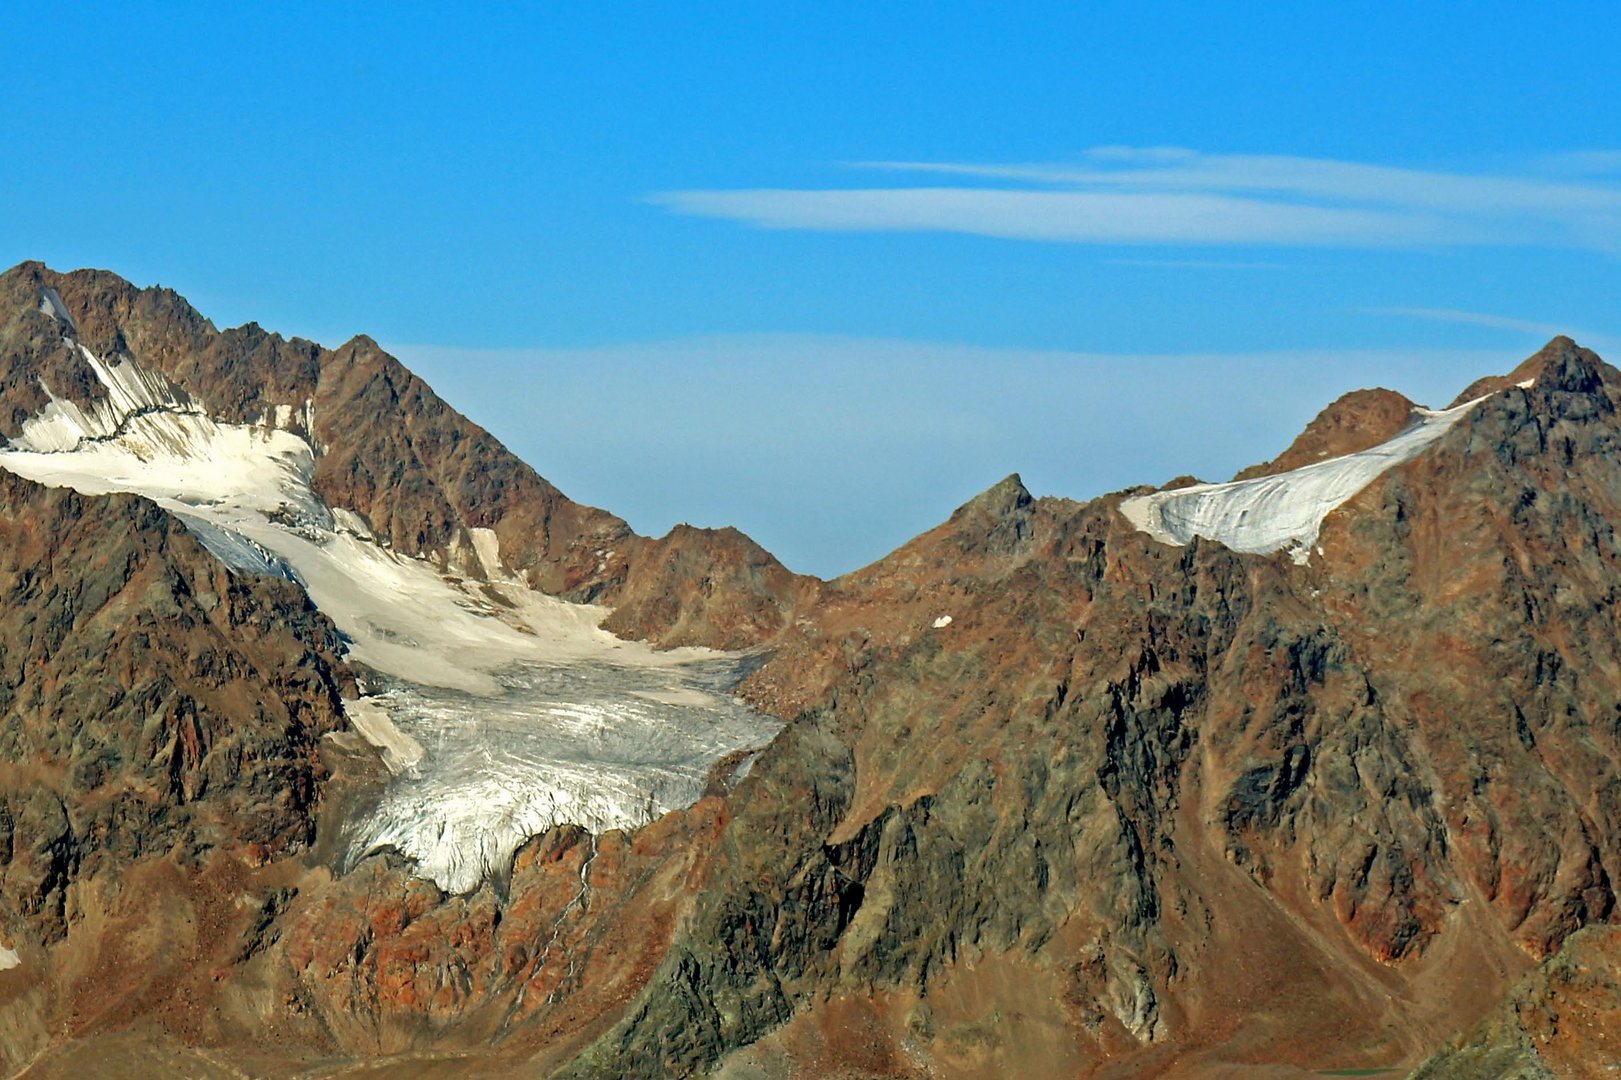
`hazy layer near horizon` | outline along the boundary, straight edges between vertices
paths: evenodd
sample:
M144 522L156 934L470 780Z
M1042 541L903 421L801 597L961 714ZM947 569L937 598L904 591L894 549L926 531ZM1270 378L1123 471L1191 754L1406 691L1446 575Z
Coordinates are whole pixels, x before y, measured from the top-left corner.
M573 498L619 513L641 532L659 535L678 522L742 528L795 570L833 577L879 558L1012 471L1036 493L1083 499L1136 484L1159 484L1179 474L1224 481L1245 465L1274 457L1330 401L1351 389L1383 385L1438 408L1479 375L1506 372L1543 342L1496 350L1289 351L1246 355L1124 356L1009 350L811 335L776 335L675 340L604 348L483 350L438 346L391 345L405 363Z

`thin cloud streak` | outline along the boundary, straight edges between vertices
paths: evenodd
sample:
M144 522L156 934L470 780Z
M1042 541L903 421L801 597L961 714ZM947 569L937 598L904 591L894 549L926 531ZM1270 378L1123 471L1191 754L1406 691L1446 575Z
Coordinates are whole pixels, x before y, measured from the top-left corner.
M1621 175L1621 150L1587 150L1551 155L1541 160L1548 169L1562 173L1584 175Z
M1498 329L1551 338L1560 335L1569 336L1585 346L1600 349L1621 349L1621 339L1613 335L1580 330L1566 325L1522 319L1486 313L1454 309L1411 307L1384 307L1371 310L1375 314L1391 315Z
M735 220L761 228L859 232L890 231L951 232L1036 241L1131 245L1227 245L1387 247L1391 246L1488 243L1489 233L1437 214L1293 204L1215 194L1058 192L960 188L905 188L893 189L800 191L796 190L688 191L655 196L656 202L681 214Z
M1257 261L1135 258L1116 258L1103 260L1107 265L1185 269L1218 270L1276 270L1288 268L1287 264L1279 262Z
M1268 192L1310 199L1330 199L1449 210L1499 211L1508 209L1564 212L1621 210L1621 190L1598 184L1444 172L1279 155L1208 155L1193 151L1151 150L1136 155L1117 147L1088 166L886 162L854 163L856 168L901 172L982 177L1065 186L1140 189ZM1116 162L1133 164L1135 168L1099 167Z
M1071 243L1373 247L1483 245L1529 245L1621 251L1621 185L1590 176L1602 153L1572 157L1564 173L1575 179L1455 173L1292 156L1207 154L1178 148L1103 147L1087 151L1076 164L1040 164L880 161L851 163L856 170L991 182L995 185L677 191L652 195L652 200L677 213L734 220L761 228L857 231L942 231Z

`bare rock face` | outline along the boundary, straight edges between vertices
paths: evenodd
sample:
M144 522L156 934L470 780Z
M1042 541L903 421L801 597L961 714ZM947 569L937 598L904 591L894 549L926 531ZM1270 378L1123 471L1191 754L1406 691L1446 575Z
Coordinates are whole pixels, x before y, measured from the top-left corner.
M1621 1061L1621 928L1612 925L1589 927L1571 936L1557 953L1515 985L1503 1004L1472 1029L1412 1073L1412 1080L1599 1080L1614 1076Z
M679 525L662 539L629 541L626 578L611 594L615 609L602 626L625 638L656 641L665 646L702 645L724 649L742 649L774 639L802 606L814 600L821 583L793 574L754 541L734 528L715 530Z
M88 498L0 474L0 763L0 938L17 963L0 974L0 1028L44 1014L71 1032L92 1017L171 1000L173 969L192 957L206 931L194 905L227 876L299 855L313 842L325 770L317 751L320 738L344 726L338 697L350 679L338 658L338 635L298 589L285 581L234 577L175 521L146 500L127 496ZM14 1068L33 1054L43 1030L0 1041L0 1059ZM181 932L169 919L194 919Z
M1614 917L1620 854L1621 644L1610 624L1620 558L1619 376L1586 352L1556 344L1422 457L1387 473L1328 519L1314 561L1239 555L1208 541L1168 548L1131 528L1110 498L1085 504L1033 499L1006 481L885 560L834 583L747 686L755 700L798 717L737 791L725 859L639 1007L577 1064L574 1075L680 1075L709 1066L808 1075L859 1059L872 1075L981 1075L1027 1065L1086 1075L1213 1075L1225 1070L1390 1066L1414 1061L1491 1006L1518 974L1580 929ZM859 1050L832 1034L859 1030Z
M1236 479L1272 475L1327 459L1368 449L1393 437L1412 420L1414 404L1403 395L1386 389L1362 389L1342 396L1316 417L1284 453L1269 462L1249 467L1237 474Z
M337 659L338 636L297 587L274 579L233 577L170 517L138 497L86 498L0 473L0 588L7 613L0 642L7 668L0 690L0 753L8 763L19 808L10 817L30 840L27 862L13 861L10 871L67 886L66 871L103 859L135 858L172 849L254 844L270 857L308 844L320 770L313 754L317 738L342 726L338 695L348 676ZM65 932L65 895L55 888L33 895L48 934Z
M1594 382L1603 378L1597 372L1602 363L1594 352L1580 346L1567 336L1561 335L1554 338L1538 352L1525 360L1508 374L1483 377L1464 389L1452 403L1458 404L1511 388L1524 388L1535 383L1548 370L1564 370L1570 361L1578 361L1588 373L1581 377L1588 384L1586 389L1593 389Z

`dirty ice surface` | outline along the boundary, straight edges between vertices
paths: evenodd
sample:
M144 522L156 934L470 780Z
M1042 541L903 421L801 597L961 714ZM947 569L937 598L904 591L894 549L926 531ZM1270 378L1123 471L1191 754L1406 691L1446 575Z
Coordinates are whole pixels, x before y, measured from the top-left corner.
M1390 468L1413 459L1444 435L1484 397L1441 411L1417 408L1408 427L1387 441L1369 449L1269 476L1218 484L1202 484L1130 498L1122 502L1119 510L1134 526L1166 544L1185 545L1197 536L1215 540L1235 551L1264 554L1287 549L1296 563L1306 564L1324 518Z
M564 821L595 831L641 825L700 798L711 764L731 751L768 742L777 725L730 699L729 687L741 674L737 658L720 657L677 667L637 667L592 660L560 664L525 664L499 673L500 690L491 697L389 681L366 701L385 707L402 736L421 748L422 764L397 775L368 821L351 837L351 858L388 846L414 855L420 872L451 892L466 891L488 875L504 872L522 841Z
M377 672L369 698L345 704L354 729L378 748L393 777L375 813L352 827L352 855L392 846L417 861L419 872L449 891L465 891L505 865L522 841L556 824L575 823L594 830L635 827L699 797L709 766L727 753L767 743L780 725L733 702L729 689L742 674L740 657L695 648L656 652L643 644L620 641L598 627L606 609L567 603L534 591L502 565L496 534L476 528L442 567L392 551L374 538L361 514L326 506L313 490L312 406L277 405L252 425L219 422L180 388L129 359L105 360L74 344L108 395L88 410L55 397L0 454L0 467L40 482L93 494L134 491L176 514L210 552L235 569L295 579L346 637L349 659Z

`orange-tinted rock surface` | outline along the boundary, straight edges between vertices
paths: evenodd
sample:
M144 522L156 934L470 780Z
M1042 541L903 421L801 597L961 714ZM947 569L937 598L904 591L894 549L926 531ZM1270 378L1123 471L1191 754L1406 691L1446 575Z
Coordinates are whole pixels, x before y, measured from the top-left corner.
M1504 1080L1540 1080L1549 1076L1575 1080L1599 1080L1616 1075L1621 1065L1621 928L1612 925L1586 928L1569 938L1559 952L1519 982L1493 1013L1415 1072L1413 1080L1477 1080L1488 1077Z
M1283 454L1269 462L1242 470L1236 479L1276 474L1327 459L1368 449L1393 437L1411 422L1414 404L1403 395L1386 389L1364 389L1345 394L1317 416Z

